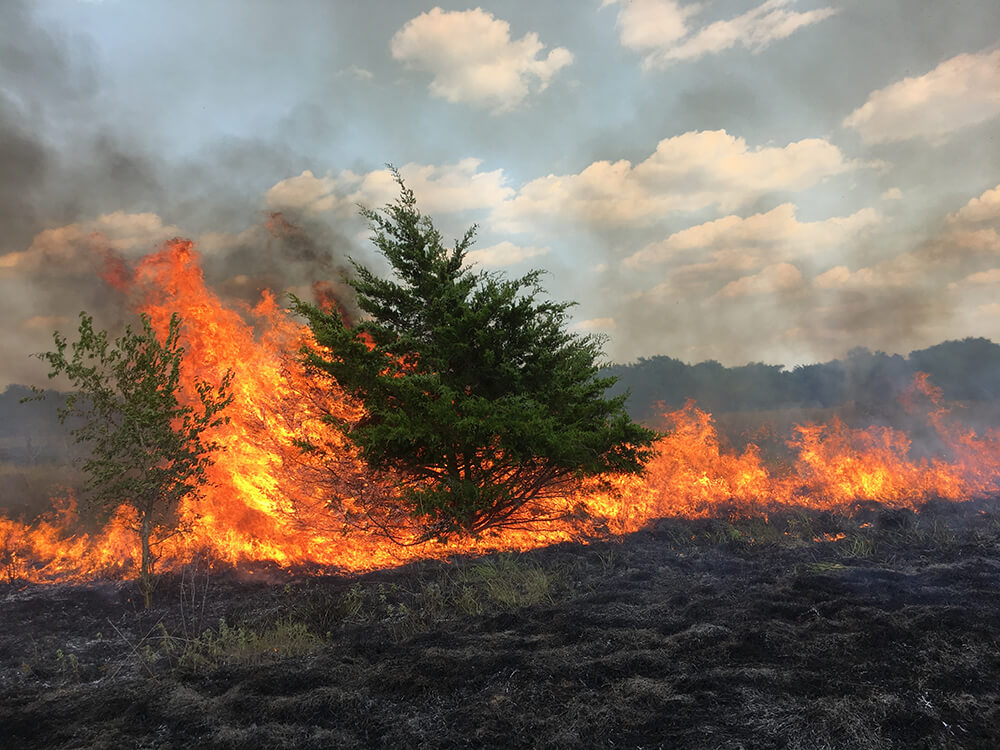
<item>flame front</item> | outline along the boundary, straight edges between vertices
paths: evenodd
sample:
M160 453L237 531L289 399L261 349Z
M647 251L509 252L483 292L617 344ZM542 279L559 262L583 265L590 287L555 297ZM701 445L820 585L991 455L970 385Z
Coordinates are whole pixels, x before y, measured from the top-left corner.
M562 541L589 539L598 533L626 534L662 517L707 517L722 513L758 514L781 508L848 510L857 500L871 500L893 507L916 507L929 499L966 500L1000 492L1000 432L979 434L949 420L938 391L923 377L918 377L906 398L929 405L926 421L943 448L942 457L914 459L909 436L890 427L850 428L840 422L798 425L787 444L796 459L780 468L768 467L755 443L738 452L724 450L711 416L691 403L665 416L668 428L643 476L608 476L590 481L581 493L556 503L566 514L537 526L501 530L474 540L399 545L376 532L349 523L363 494L388 491L386 484L368 473L350 445L320 420L325 412L349 421L362 417L363 410L327 383L314 381L298 364L297 353L310 334L286 313L268 292L252 310L226 306L206 285L192 242L175 239L129 272L117 266L106 280L128 294L137 310L149 314L156 330L164 330L173 311L183 316L186 383L201 378L216 383L227 369L234 370L234 400L227 412L231 420L212 435L225 449L216 455L204 497L186 501L178 511L181 533L165 540L158 546L158 570L174 568L201 554L230 564L271 563L282 567L319 566L355 571L394 565L413 559L499 549L521 550ZM99 533L79 532L75 504L70 498L37 523L26 525L0 517L0 561L9 577L38 581L130 574L139 555L133 513L123 504ZM324 445L326 457L319 463L304 456L300 441ZM336 507L329 507L332 497L343 498Z

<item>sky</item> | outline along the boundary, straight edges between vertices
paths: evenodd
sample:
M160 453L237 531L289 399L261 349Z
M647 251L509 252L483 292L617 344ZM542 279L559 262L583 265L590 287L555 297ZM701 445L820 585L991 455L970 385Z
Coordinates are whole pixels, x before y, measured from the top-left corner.
M349 257L383 271L356 206L381 207L397 194L385 164L396 165L424 210L448 238L479 226L470 262L514 276L541 267L550 297L573 301L574 330L606 335L605 356L620 363L661 354L692 362L800 364L837 358L856 346L898 354L968 335L1000 340L1000 6L995 0L557 0L438 5L407 0L3 0L0 4L0 264L0 383L43 383L44 364L28 355L51 348L53 329L73 334L81 309L108 327L120 326L126 312L98 276L109 250L134 262L177 235L194 240L212 285L224 296L252 302L263 287L302 292L312 281L341 279Z

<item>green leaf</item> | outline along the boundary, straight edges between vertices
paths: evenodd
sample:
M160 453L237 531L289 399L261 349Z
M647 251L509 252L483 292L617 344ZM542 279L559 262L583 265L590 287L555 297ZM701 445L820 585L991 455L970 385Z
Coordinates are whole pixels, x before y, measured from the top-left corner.
M58 412L61 420L80 416L80 426L71 431L77 441L89 445L91 452L83 466L88 476L87 492L89 499L110 514L123 503L135 508L143 551L142 574L152 575L155 539L176 531L175 511L183 498L198 494L205 484L212 454L222 447L206 437L206 431L225 422L222 412L231 402L232 371L226 373L217 385L196 379L194 385L197 407L182 403L181 370L184 352L180 342L181 318L172 314L165 336L158 337L147 314L141 316L141 330L126 329L123 335L111 343L107 332L95 330L92 317L82 311L77 340L70 345L58 332L54 332L55 350L37 355L50 365L49 378L65 375L76 391L67 396Z

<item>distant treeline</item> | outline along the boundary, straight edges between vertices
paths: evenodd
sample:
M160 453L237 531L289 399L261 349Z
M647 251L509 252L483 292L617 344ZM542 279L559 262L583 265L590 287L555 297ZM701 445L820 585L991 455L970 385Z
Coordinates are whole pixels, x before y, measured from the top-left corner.
M959 341L949 341L902 356L854 348L844 359L786 369L781 366L756 363L729 369L714 360L690 365L668 356L645 357L632 364L607 367L602 373L620 378L613 390L618 393L630 388L629 411L636 420L654 421L666 409L679 408L689 399L695 399L700 407L714 413L791 408L833 408L851 404L874 415L896 406L899 395L909 386L916 372L926 372L948 400L967 402L1000 401L1000 346L985 338L969 338ZM54 393L45 401L20 403L32 391L25 386L11 385L0 396L0 459L19 463L42 461L74 452L68 426L60 425L55 412L60 400Z
M788 408L830 408L850 404L876 412L896 402L918 372L926 372L948 400L981 402L1000 400L1000 346L984 338L967 338L960 341L949 341L921 350L913 351L906 357L856 347L844 359L786 369L782 366L757 363L728 368L713 360L690 365L668 356L642 358L633 364L608 366L602 373L619 377L613 392L631 391L629 410L634 419L653 420L666 409L677 408L689 399L697 400L699 407L715 413Z

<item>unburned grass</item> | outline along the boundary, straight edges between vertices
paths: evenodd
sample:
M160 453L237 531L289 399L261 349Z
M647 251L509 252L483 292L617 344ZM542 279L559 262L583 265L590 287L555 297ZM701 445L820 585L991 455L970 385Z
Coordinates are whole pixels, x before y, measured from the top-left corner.
M224 621L220 622L218 628L205 630L200 636L189 640L179 639L163 632L160 641L160 648L166 654L175 658L177 667L182 670L197 672L214 669L226 665L251 666L269 661L301 656L317 650L322 644L322 640L308 630L304 623L281 619L270 628L257 629L243 625L231 626Z

